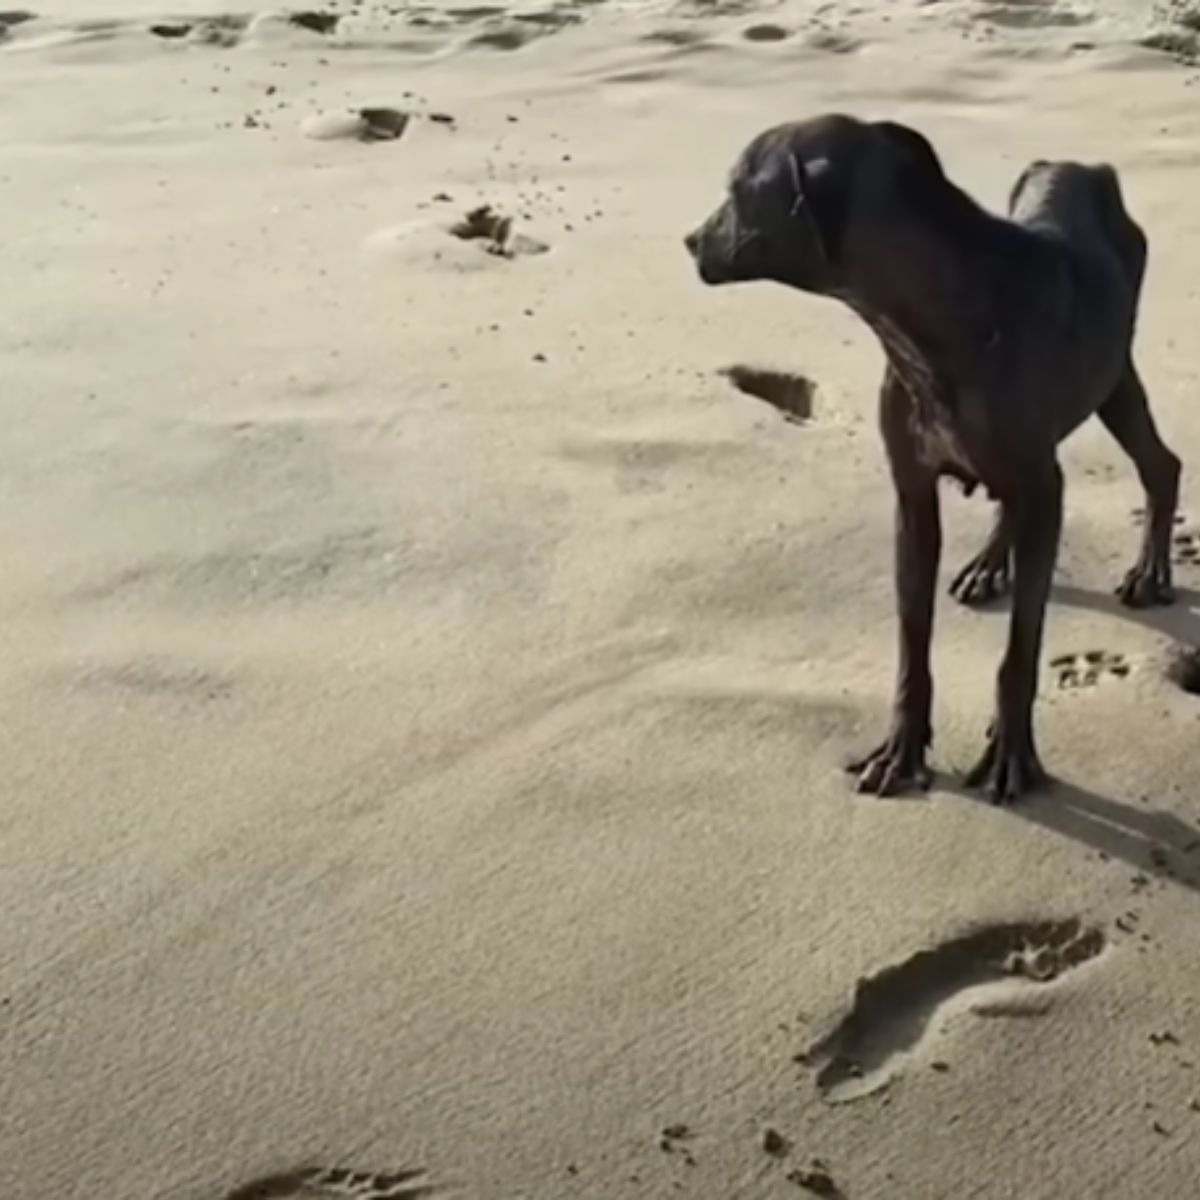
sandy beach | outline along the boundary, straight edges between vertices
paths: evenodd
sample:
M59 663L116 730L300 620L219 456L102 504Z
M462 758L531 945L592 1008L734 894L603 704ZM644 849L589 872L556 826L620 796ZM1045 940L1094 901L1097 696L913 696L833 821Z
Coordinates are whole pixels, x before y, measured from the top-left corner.
M1200 646L1200 66L1200 9L1117 0L782 0L540 0L529 4L355 3L223 14L192 0L65 0L0 16L0 211L4 213L0 462L0 747L0 1200L628 1200L841 1197L845 1200L1186 1200L1200 1189L1200 705L1170 674L1174 655ZM955 181L994 210L1035 157L1113 162L1151 248L1136 354L1164 435L1185 462L1172 609L1122 610L1111 592L1136 553L1141 492L1131 465L1095 421L1065 445L1066 519L1047 628L1037 723L1055 789L1004 811L961 786L987 728L1008 608L968 611L945 597L945 582L987 531L991 506L949 488L935 655L935 786L926 797L857 797L841 767L883 732L895 669L891 490L875 421L882 352L845 308L777 288L702 288L680 239L718 200L737 151L766 125L831 110L907 122L931 139ZM799 397L792 421L734 385L758 373Z

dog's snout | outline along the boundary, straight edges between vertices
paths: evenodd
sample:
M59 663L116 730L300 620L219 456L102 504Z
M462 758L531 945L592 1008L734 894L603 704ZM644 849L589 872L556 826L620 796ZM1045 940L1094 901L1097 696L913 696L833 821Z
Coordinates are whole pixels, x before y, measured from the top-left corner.
M684 236L683 241L695 265L698 275L703 282L710 285L728 282L740 277L737 260L738 252L735 223L728 204L724 204Z

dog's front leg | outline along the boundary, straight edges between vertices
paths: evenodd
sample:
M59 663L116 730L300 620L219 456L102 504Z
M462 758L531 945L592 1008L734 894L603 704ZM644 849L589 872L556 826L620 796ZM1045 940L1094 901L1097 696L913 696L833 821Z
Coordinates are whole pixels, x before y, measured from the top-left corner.
M931 777L924 758L931 739L932 680L929 659L935 603L935 589L941 549L941 528L936 476L915 459L907 417L909 400L898 381L889 377L884 386L882 425L897 494L895 526L895 586L900 628L899 663L891 730L887 739L867 756L848 766L858 777L857 790L883 796L893 794L909 786L928 788Z
M1062 472L1053 459L1022 481L1019 495L1005 502L1014 544L1013 601L1008 644L997 679L997 708L984 754L966 778L970 785L987 784L988 794L995 803L1011 803L1047 779L1036 752L1032 720L1045 613L1058 546L1062 520Z

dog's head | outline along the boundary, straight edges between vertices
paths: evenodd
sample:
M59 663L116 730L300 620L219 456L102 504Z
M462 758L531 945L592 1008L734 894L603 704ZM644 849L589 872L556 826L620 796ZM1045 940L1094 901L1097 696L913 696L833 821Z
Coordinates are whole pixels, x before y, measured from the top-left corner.
M875 253L881 241L946 182L937 158L926 139L911 129L888 122L866 123L837 113L765 130L746 147L730 173L727 198L706 220L683 239L705 284L769 280L811 292L826 293L842 288L863 257Z

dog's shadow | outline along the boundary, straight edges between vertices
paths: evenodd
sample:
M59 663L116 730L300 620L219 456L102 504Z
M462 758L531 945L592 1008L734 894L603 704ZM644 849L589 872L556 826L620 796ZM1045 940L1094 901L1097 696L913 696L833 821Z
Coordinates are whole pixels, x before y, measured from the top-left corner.
M1156 876L1200 892L1200 830L1169 813L1146 806L1136 806L1101 795L1062 780L1056 780L1048 792L1025 799L1011 810L1015 815L1133 868L1136 876ZM1051 602L1116 617L1152 629L1187 647L1200 648L1200 591L1179 588L1174 606L1135 610L1124 606L1112 595L1070 585L1055 585ZM952 791L979 802L978 793L951 786Z
M1200 591L1188 588L1177 588L1173 605L1141 609L1135 609L1122 605L1113 594L1066 584L1055 584L1051 589L1050 602L1115 617L1156 631L1186 646L1200 649ZM976 607L974 611L982 613L1008 613L1011 608L1011 595L1006 595Z
M1156 631L1187 647L1200 648L1200 592L1190 588L1177 589L1175 603L1171 606L1142 609L1135 609L1124 606L1113 595L1071 585L1054 585L1050 602L1116 617Z
M1049 789L1021 800L1009 812L1042 828L1094 850L1104 858L1123 862L1133 869L1135 879L1145 884L1151 875L1200 892L1200 829L1169 813L1146 806L1136 806L1109 798L1056 778ZM952 785L948 790L978 803L985 803L978 794Z

